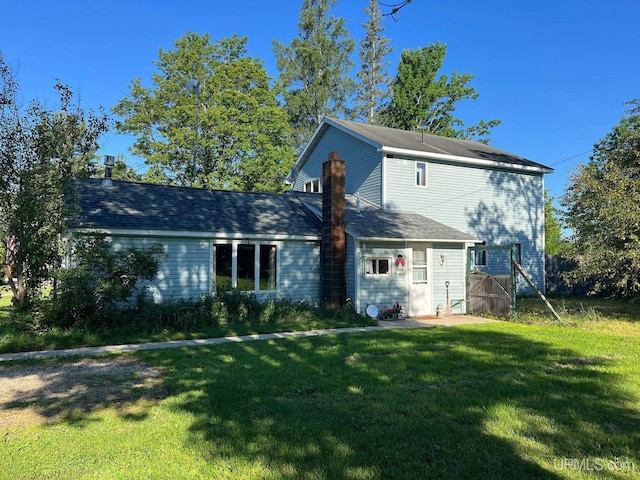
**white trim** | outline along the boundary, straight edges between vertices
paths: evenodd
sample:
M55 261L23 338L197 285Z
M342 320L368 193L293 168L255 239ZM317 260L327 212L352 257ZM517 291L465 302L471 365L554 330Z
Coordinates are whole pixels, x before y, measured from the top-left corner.
M361 314L360 295L360 280L361 276L359 270L363 260L362 255L361 249L361 245L359 240L352 236L352 240L354 245L354 260L355 292L354 305L356 313Z
M381 148L381 144L372 140L371 139L352 130L346 127L335 122L329 118L324 118L323 123L331 126L338 129L343 132L369 145L377 148Z
M216 291L217 291L217 287L215 283L215 262L214 247L215 243L214 240L210 240L209 243L209 284L210 282L209 291L210 295L215 295Z
M311 178L303 183L303 192L306 193L321 193L321 183L320 179L316 178ZM310 191L307 190L307 185L310 185L311 187ZM313 189L317 187L317 191Z
M321 235L304 235L270 234L238 233L210 232L184 231L150 230L116 228L118 229L100 228L71 228L67 230L71 233L91 233L100 232L108 235L127 236L163 237L174 238L186 238L218 240L246 240L285 241L289 240L294 241L316 241L321 239Z
M387 156L383 154L381 161L381 205L382 209L386 209L387 207L386 201L387 197L387 193L386 189L387 185L386 177L387 169Z
M396 241L418 243L422 242L443 243L482 243L482 241L477 239L456 240L450 239L417 238L405 238L383 237L358 237L359 240L364 241Z
M414 161L415 167L414 186L420 189L424 189L428 188L428 163L423 161ZM422 178L422 184L417 182L417 175L420 170L417 166L422 165L424 168Z
M385 154L398 155L419 158L433 159L465 164L513 170L517 170L527 172L551 174L554 170L547 167L540 167L525 165L519 165L511 163L480 159L447 154L441 154L429 152L424 152L408 149L398 148L394 147L383 146L378 148L378 152Z
M363 276L367 278L371 278L375 279L383 277L384 278L390 277L392 268L393 261L393 257L383 254L373 254L369 255L364 255L364 269ZM388 262L388 268L386 273L379 273L379 262L382 260ZM367 271L368 261L377 262L377 273Z
M212 287L216 282L216 273L215 256L214 251L216 246L231 245L231 251L232 262L231 271L231 289L237 289L238 259L238 247L241 245L250 245L254 246L254 286L253 290L242 290L242 292L252 292L256 294L272 292L279 294L281 290L281 269L282 243L277 241L249 241L249 244L244 240L234 240L223 242L217 242L213 239L210 243L210 249L212 277ZM276 248L276 280L275 289L267 289L263 290L259 288L260 284L260 245L274 245Z
M467 271L467 264L466 266L467 258L467 253L468 245L464 245L466 246L461 250L462 260L461 264L462 266L462 274L461 278L463 279L463 296L464 300L463 305L461 310L463 314L466 314L467 302L466 303L467 297L467 277L466 279Z

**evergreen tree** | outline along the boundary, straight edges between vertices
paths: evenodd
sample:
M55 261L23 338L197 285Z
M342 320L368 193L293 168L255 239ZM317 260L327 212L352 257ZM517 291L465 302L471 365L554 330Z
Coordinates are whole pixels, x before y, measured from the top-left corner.
M561 256L565 255L568 247L568 243L562 239L562 225L560 219L561 212L553 205L554 197L550 196L547 190L545 190L545 206L544 210L545 218L545 250L547 254L552 255Z
M274 40L273 47L279 72L279 83L294 136L294 146L299 150L306 144L324 116L343 116L348 114L348 102L356 85L349 75L353 63L350 59L354 49L354 41L349 37L344 19L330 16L328 11L335 5L337 0L303 0L298 25L299 34L289 46Z
M370 6L364 10L369 15L369 21L362 25L366 30L366 34L360 45L360 69L357 75L359 83L355 103L355 110L358 117L369 123L377 123L378 110L387 100L389 95L388 90L390 79L386 70L389 62L385 60L386 56L392 52L393 48L389 46L389 39L382 36L384 29L382 25L382 14L378 5L378 0L370 0Z

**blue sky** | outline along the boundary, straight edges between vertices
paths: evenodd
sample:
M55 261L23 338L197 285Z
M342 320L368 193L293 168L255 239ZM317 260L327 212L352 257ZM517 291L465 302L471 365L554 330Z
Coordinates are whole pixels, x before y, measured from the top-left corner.
M442 72L472 73L476 77L471 84L481 96L477 100L459 104L457 113L469 125L482 118L503 120L491 135L492 145L557 169L546 178L546 186L556 198L561 195L576 164L588 161L590 148L618 122L625 110L624 101L640 97L640 27L640 3L636 0L543 0L535 1L415 0L396 14L396 20L385 18L385 33L395 50L390 57L389 72L394 75L401 50L418 48L439 40L449 47ZM272 48L273 39L288 43L297 35L297 21L302 0L192 0L187 2L140 0L82 1L0 0L3 19L0 35L0 50L16 73L24 103L35 97L55 109L54 81L58 78L80 92L84 109L100 106L110 109L127 94L130 81L139 77L149 87L159 49L169 49L187 31L210 34L214 40L236 34L248 37L249 55L261 58L272 78L277 76ZM351 36L360 42L368 0L340 0L332 13L346 19ZM125 154L130 165L142 170L142 160L128 153L132 138L111 133L103 139L101 153ZM382 0L392 4L400 0Z

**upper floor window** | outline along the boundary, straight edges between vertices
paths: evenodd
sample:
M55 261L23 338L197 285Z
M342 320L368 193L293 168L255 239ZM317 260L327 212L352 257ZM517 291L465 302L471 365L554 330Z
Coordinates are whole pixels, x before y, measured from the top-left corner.
M416 162L416 186L427 187L427 164L423 162Z
M320 190L320 184L318 179L314 179L314 180L309 181L304 184L304 192L309 193L318 193Z

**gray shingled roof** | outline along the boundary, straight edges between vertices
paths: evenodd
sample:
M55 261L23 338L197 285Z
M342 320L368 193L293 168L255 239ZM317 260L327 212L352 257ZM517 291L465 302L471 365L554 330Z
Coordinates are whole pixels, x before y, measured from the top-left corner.
M321 236L321 221L305 204L317 211L321 211L322 194L307 194L296 192L287 194L255 193L198 189L132 182L113 181L113 187L105 187L98 178L77 183L79 210L71 225L76 228L167 231L172 232L201 232L252 235ZM360 202L360 216L356 212L356 200L354 196L346 195L346 227L356 235L366 238L387 238L391 240L413 239L429 240L474 241L474 237L413 212L399 212L384 210L364 200Z
M360 199L360 214L357 213L356 205L357 201L354 195L346 195L345 224L346 228L358 236L364 238L383 238L393 240L414 240L433 241L438 240L476 242L478 237L472 236L414 212L384 210L364 200ZM293 194L316 211L321 212L322 204L322 193L313 194L296 192Z
M229 234L256 234L306 236L319 236L321 231L321 222L296 197L278 194L220 191L120 181L113 181L113 187L104 187L100 179L78 182L80 212L73 222L73 226L79 228L90 228L198 232L215 232Z
M350 134L363 137L379 148L386 147L408 150L422 153L444 155L491 161L518 167L528 167L542 170L546 173L553 172L551 168L505 151L477 142L414 132L391 128L342 120L333 118L324 120L323 126L335 126ZM316 142L322 134L322 126L315 138Z

